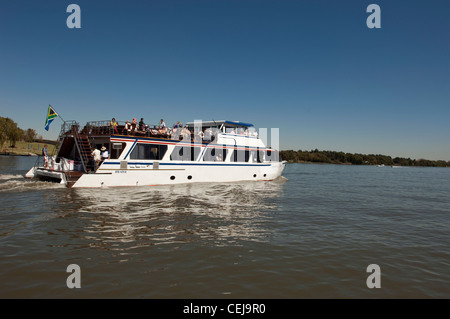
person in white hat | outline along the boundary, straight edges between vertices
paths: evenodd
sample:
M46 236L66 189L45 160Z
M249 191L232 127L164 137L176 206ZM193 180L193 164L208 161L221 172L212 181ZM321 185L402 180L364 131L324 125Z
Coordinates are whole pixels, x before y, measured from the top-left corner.
M107 160L105 159L109 159L109 153L105 146L104 145L101 149L101 155L102 161Z

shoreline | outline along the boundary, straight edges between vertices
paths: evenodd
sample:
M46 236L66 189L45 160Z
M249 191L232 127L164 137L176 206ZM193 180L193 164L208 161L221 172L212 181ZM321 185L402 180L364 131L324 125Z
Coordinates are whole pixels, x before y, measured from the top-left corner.
M296 161L286 161L287 163L285 164L307 164L328 165L334 165L355 166L374 166L378 168L379 164L362 164L342 163L336 163L320 162L316 162ZM385 167L386 168L401 168L408 167L435 168L450 168L449 166L431 166L411 165L385 165L379 168Z
M0 152L0 156L27 156L29 157L34 156L38 156L37 154L31 153L25 154L10 152Z
M319 162L297 161L286 161L288 165L289 164L308 164L329 165L337 165L358 166L378 166L378 164L363 164L341 163L337 163ZM33 153L24 154L11 152L0 152L0 156L17 156L32 157L36 157L40 155ZM386 165L383 167L392 167L390 168L399 167L438 167L449 168L449 166L432 166L410 165Z
M407 167L411 166L430 167L450 167L450 161L441 160L415 159L399 157L392 157L388 155L376 154L370 154L348 153L333 151L320 151L317 149L308 151L297 150L299 151L288 150L280 151L280 158L289 162L306 163L323 163L343 165L371 165L400 166Z

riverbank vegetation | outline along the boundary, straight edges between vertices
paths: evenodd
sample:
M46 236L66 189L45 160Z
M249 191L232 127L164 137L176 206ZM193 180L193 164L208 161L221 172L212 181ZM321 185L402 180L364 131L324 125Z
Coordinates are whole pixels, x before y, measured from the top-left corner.
M11 118L0 117L0 154L15 155L40 155L43 147L47 143L47 148L50 154L53 152L55 141L44 140L42 136L38 136L35 130L30 128L24 130L18 127L18 125Z
M435 161L423 159L416 159L396 157L392 158L391 156L370 154L369 155L348 153L332 151L320 151L316 149L309 151L304 151L300 150L296 151L290 150L280 151L280 158L289 162L306 163L321 163L338 164L361 165L375 165L398 166L414 166L437 167L450 167L450 161Z

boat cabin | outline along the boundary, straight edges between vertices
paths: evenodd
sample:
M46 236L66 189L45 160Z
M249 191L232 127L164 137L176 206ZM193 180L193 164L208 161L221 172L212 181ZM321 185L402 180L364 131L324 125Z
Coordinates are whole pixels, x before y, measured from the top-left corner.
M58 164L67 159L73 163L73 170L85 172L95 172L99 167L92 157L93 148L100 150L104 146L109 152L109 158L101 163L102 168L108 167L120 169L130 166L136 167L135 161L143 161L175 163L192 162L205 163L209 162L240 163L255 164L279 160L278 152L267 148L259 138L257 133L252 124L236 121L220 121L197 121L188 123L183 127L166 128L162 129L156 126L135 127L130 130L124 123L113 126L107 121L88 122L82 129L77 122L65 122L62 126L59 141L59 150L55 160L54 168L59 169Z

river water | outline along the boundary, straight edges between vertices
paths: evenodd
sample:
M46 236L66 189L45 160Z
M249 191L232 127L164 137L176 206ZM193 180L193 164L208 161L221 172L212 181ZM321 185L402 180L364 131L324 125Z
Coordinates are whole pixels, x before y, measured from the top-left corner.
M299 164L288 164L281 179L270 182L247 182L220 184L199 184L153 187L94 189L70 189L58 184L26 180L21 176L34 164L35 158L0 156L0 298L284 298L450 298L450 168L387 167ZM81 270L81 289L68 289L66 280L70 274L66 270L69 264L77 264ZM371 263L379 266L381 288L368 288L366 280L372 274L366 270Z

